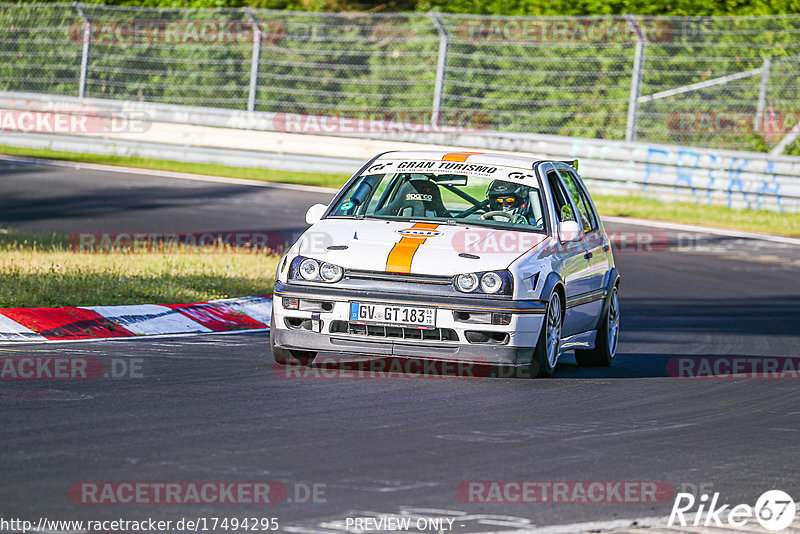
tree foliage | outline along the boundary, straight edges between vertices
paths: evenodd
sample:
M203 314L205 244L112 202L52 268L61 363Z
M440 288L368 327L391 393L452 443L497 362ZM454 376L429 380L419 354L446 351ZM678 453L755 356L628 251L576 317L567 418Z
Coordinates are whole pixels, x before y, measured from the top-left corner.
M235 7L248 6L256 8L307 11L350 12L359 11L373 12L402 11L437 11L453 13L468 13L494 15L540 16L595 15L628 14L683 16L728 16L790 14L800 13L800 0L665 0L658 2L647 0L391 0L377 1L355 0L86 0L86 3L168 8Z

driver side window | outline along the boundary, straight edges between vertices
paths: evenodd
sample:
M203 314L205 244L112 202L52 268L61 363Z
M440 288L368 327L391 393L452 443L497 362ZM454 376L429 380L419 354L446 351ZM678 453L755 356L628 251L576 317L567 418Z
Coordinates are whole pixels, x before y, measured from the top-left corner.
M577 222L564 187L558 174L554 171L547 172L547 177L553 196L554 206L560 222L569 221L573 221Z
M579 212L581 223L584 231L588 233L598 228L597 220L595 216L585 192L579 185L576 178L571 172L561 171L562 178L568 189Z

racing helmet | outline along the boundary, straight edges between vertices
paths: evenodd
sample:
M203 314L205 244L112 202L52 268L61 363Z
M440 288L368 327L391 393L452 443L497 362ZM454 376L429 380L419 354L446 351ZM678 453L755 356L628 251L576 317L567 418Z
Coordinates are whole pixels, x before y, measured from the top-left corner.
M488 188L487 193L491 211L505 211L514 214L521 214L526 209L528 200L527 187L511 182L499 180L493 180Z

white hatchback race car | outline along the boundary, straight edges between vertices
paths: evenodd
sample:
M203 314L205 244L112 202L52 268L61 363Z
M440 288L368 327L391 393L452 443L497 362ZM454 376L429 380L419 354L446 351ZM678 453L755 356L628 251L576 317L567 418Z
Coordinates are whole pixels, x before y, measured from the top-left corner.
M615 357L619 332L618 275L607 236L591 199L577 172L577 162L546 161L522 156L468 152L458 153L416 151L383 153L366 163L343 187L328 206L318 204L309 209L305 219L312 225L279 261L275 285L270 338L273 357L278 364L311 362L318 353L345 359L354 355L378 358L395 357L521 367L533 376L551 376L562 353L573 349L579 365L608 366Z

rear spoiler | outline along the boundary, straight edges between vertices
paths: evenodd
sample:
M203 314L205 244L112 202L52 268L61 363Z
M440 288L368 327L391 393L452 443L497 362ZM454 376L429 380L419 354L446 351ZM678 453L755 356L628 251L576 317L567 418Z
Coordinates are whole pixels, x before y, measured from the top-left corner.
M560 161L560 162L571 166L576 170L574 171L579 172L579 163L578 159L573 159L575 160L565 161Z

